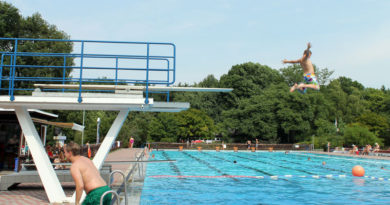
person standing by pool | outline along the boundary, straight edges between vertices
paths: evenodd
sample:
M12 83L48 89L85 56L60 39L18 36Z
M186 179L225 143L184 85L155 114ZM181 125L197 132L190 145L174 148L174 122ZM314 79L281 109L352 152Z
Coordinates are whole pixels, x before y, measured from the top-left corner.
M224 141L222 141L222 150L225 150L226 149L226 145Z
M290 92L294 92L296 90L304 94L307 90L307 88L310 88L316 90L320 90L320 86L318 82L314 72L314 68L310 59L312 53L310 50L311 46L310 41L307 45L307 49L303 52L303 57L297 60L283 60L283 64L290 63L300 63L301 66L304 72L304 77L303 75L304 81L306 83L300 83L299 86L296 82L290 89Z
M367 146L367 149L368 153L372 152L372 147L369 143Z
M132 135L129 141L129 148L133 148L134 141L134 137L133 139Z
M247 149L250 150L251 148L251 140L248 140L247 143Z
M376 152L380 151L380 145L377 143L375 143L374 152Z
M80 204L80 199L84 190L87 194L87 195L82 204L85 205L92 205L99 204L101 196L107 191L111 190L107 185L103 178L101 177L99 172L91 160L85 157L80 155L80 147L77 143L71 142L64 146L64 151L66 158L70 160L72 164L70 170L71 175L74 180L76 187L76 198L75 203L76 205ZM107 194L103 200L103 204L107 205L111 204L111 194Z
M257 138L256 140L256 142L255 146L256 150L258 150L258 146L259 142Z

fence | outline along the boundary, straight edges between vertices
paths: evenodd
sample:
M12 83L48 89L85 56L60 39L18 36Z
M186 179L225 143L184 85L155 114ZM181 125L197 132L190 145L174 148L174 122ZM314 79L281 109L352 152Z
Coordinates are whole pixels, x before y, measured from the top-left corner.
M215 150L218 145L222 150L222 144L220 143L214 143L210 144L202 143L197 143L193 144L189 143L174 143L156 142L152 142L154 143L150 143L151 148L156 149L179 149L180 146L183 146L183 149L192 150L197 150L199 146L200 147L204 150ZM309 150L310 146L310 145L303 144L297 145L299 144L258 144L257 150L268 150L271 148L274 150ZM246 150L248 149L248 145L244 143L226 143L226 147L225 150L233 150L235 146L236 147L240 150ZM256 147L256 145L251 143L251 147Z

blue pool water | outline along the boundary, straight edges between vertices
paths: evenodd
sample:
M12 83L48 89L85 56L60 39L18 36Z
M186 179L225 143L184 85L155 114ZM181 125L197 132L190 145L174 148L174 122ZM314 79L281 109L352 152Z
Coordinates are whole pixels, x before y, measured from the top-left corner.
M178 160L174 163L148 163L146 176L141 198L141 204L390 204L390 165L390 161L366 159L358 159L349 157L333 156L296 152L288 154L281 152L225 152L205 151L201 152L195 151L154 151L155 159L149 160ZM364 167L366 172L366 177L352 177L351 170L354 165L360 165ZM324 160L327 165L321 165ZM386 169L381 169L382 165ZM308 157L312 158L309 162Z

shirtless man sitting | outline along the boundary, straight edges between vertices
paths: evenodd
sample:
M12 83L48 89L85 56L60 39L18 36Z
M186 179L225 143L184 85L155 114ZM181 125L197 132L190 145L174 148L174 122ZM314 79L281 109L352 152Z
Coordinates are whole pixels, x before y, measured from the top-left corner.
M101 176L99 172L91 160L83 156L80 156L80 147L77 143L71 142L64 146L64 151L66 158L70 160L72 163L70 170L72 176L75 182L76 188L76 198L75 203L76 205L80 204L80 200L84 190L87 194L87 195L82 204L85 205L100 204L100 198L105 192L110 190L106 183ZM111 204L111 194L107 194L104 198L103 204L107 205Z
M290 92L293 92L298 89L298 91L302 93L306 93L308 87L309 88L316 90L320 90L320 86L318 82L314 72L314 68L310 59L312 53L310 52L311 45L309 42L307 45L307 49L303 52L303 57L297 60L283 60L283 63L300 63L301 67L303 68L304 74L304 82L306 83L300 83L299 86L296 82L290 89Z

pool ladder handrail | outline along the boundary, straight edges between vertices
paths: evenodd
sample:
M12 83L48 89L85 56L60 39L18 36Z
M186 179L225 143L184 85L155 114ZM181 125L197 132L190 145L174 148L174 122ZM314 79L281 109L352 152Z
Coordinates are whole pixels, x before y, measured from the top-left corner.
M112 193L116 196L117 200L116 199L116 204L119 205L119 195L115 192L117 191L111 190L104 192L100 199L100 205L103 205L103 202L104 196L110 193ZM127 205L127 203L125 204Z
M144 169L144 165L143 162L136 162L136 163L135 167L136 165L138 169L138 175L139 177L143 177L143 174L140 173L142 173L141 168L142 170ZM144 150L139 157L136 157L136 161L140 161L140 158L141 160L144 156ZM134 176L132 179L132 182L134 182Z
M120 173L122 175L124 183L124 187L125 199L125 203L126 205L128 204L127 191L127 181L124 173L120 170L115 170L111 172L109 176L109 185L110 183L109 187L112 188L112 176L116 173ZM119 200L119 196L116 192L114 192L118 195L117 200L118 202ZM109 192L108 190L107 192Z

